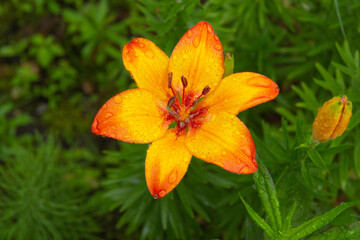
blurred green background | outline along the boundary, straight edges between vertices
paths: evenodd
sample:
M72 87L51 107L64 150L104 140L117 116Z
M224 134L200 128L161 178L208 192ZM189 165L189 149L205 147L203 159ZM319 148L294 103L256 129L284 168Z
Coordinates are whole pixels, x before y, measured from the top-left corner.
M112 96L136 85L122 64L122 46L136 37L143 37L151 40L169 55L179 39L191 27L200 21L209 21L223 44L224 51L233 53L235 60L234 72L249 71L261 73L275 80L282 91L275 100L238 114L252 132L258 153L272 175L277 191L281 210L287 210L293 202L298 202L292 224L296 226L312 217L325 212L341 202L360 200L360 115L358 105L360 101L360 39L360 2L356 0L170 0L163 1L149 0L2 0L0 4L0 239L22 240L103 239L264 239L263 233L248 215L238 195L239 191L260 215L265 215L251 176L241 176L227 172L215 166L193 158L187 174L174 191L162 199L154 200L146 188L144 167L147 145L128 144L94 135L91 131L91 123L100 107ZM325 101L338 94L346 94L353 103L353 117L345 134L333 141L319 145L317 149L325 162L326 168L320 168L298 146L307 141L318 108ZM330 225L317 231L311 239L334 239L326 236L326 231L345 231L359 225L359 208L351 208L336 218Z

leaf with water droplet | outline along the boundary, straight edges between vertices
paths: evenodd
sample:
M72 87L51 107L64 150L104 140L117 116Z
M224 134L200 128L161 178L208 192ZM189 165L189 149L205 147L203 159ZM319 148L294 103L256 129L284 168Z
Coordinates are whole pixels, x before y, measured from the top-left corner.
M239 196L241 200L245 206L247 211L250 216L256 223L259 227L263 229L266 234L271 238L269 239L275 239L276 237L276 235L273 229L267 224L265 220L258 215L247 203L243 198L239 192Z
M277 197L275 186L271 177L267 169L257 155L258 171L252 175L257 188L258 193L263 205L265 209L266 214L271 226L272 226L275 231L278 231L282 229L282 223L281 216L279 208L279 203Z
M360 204L360 202L348 202L346 203L342 203L336 207L325 213L310 220L305 222L299 226L290 230L289 234L285 234L288 240L299 240L297 239L303 238L307 236L330 223L333 219L347 209L353 206Z

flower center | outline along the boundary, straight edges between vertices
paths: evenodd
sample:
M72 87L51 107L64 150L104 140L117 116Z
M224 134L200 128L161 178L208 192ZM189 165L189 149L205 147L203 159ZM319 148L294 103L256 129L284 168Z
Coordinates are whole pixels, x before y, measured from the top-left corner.
M168 88L171 89L173 96L170 97L167 104L167 114L166 119L172 122L169 128L175 127L178 136L186 133L190 129L197 129L205 120L207 113L207 108L203 107L198 107L199 103L206 94L210 91L210 87L206 86L202 91L201 94L195 94L191 92L187 92L186 88L188 84L186 77L182 76L181 80L183 88L181 92L176 92L172 86L172 81L173 73L169 71L168 78Z

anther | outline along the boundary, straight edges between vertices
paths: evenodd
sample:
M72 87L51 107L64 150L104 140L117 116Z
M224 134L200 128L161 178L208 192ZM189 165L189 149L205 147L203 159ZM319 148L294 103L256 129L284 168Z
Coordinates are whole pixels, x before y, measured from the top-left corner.
M206 95L210 90L210 87L208 85L203 89L202 94L202 95Z
M197 100L201 98L201 97L205 95L210 91L210 87L207 85L202 91L201 96L200 94L197 98Z
M182 99L186 98L185 97L185 88L186 88L188 84L187 79L183 76L182 75L181 80L183 86L183 90Z
M176 100L176 97L174 96L172 97L168 100L167 106L170 108L173 106Z
M168 88L172 88L172 78L173 74L174 73L170 72L168 74Z
M174 73L170 72L168 74L168 88L170 88L174 96L176 96L175 92L172 87L172 80L173 74Z
M198 105L199 101L197 98L192 104L193 109L194 108Z
M188 84L187 79L183 76L182 75L181 79L183 87L186 88Z

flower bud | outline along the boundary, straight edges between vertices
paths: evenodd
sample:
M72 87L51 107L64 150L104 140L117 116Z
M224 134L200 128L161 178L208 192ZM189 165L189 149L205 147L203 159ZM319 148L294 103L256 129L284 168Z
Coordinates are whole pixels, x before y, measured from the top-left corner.
M318 109L318 113L316 118L313 124L313 140L319 142L325 142L329 140L329 139L333 139L343 134L347 127L350 119L352 115L352 103L348 100L346 96L339 96L333 98L323 104L325 105Z

